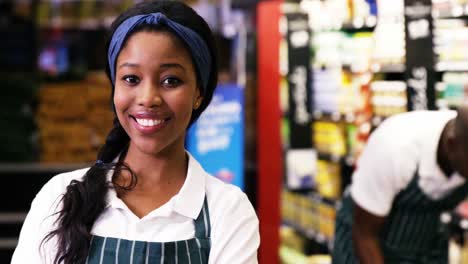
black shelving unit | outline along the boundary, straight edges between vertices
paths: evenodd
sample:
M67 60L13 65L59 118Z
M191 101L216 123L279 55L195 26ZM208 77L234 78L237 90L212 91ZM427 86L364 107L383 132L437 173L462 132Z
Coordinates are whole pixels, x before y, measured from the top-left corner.
M343 164L345 166L353 166L355 162L355 158L349 155L340 156L338 155L334 155L326 153L320 153L319 151L318 155L318 159L321 160L323 160L330 161L330 162Z
M382 64L384 65L379 64L375 64L371 66L371 69L373 73L404 73L406 69L405 65L403 64Z
M343 23L340 29L341 31L352 32L367 32L365 31L371 32L374 30L377 23L377 17L373 16L368 16L370 17L362 18L356 18L351 22Z
M292 228L298 233L309 240L307 245L306 248L314 248L314 250L309 249L305 251L313 251L314 253L318 253L317 252L316 248L324 248L323 253L325 253L331 250L333 246L333 241L329 239L324 235L320 233L313 230L307 229L305 229L293 223L287 221L283 221L282 224L288 227Z
M433 38L432 0L405 0L405 22L406 56L406 79L408 86L407 92L408 98L408 110L417 110L436 109L435 100L435 77L434 66L435 62ZM418 31L413 30L411 32L408 28L418 25L424 25L424 30Z
M353 113L348 113L344 114L337 112L332 113L315 110L313 113L314 121L324 121L339 122L352 123L355 121L356 117Z
M35 196L40 190L44 184L54 176L60 173L82 168L88 167L90 164L70 164L66 165L58 164L44 165L36 163L0 163L0 175L4 189L0 194L0 200L3 201L0 206L0 263L9 263L18 240L18 236L27 213L29 211L31 203Z
M440 72L444 72L448 71L453 72L468 72L468 61L452 61L454 62L440 61L442 62L437 62L434 67L435 71Z
M437 19L456 18L468 18L468 4L449 4L451 5L446 5L439 8L433 8L432 13L433 18Z

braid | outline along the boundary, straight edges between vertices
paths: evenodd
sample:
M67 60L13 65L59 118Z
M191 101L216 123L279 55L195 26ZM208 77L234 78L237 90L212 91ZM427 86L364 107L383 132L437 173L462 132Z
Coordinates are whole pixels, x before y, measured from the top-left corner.
M108 135L105 143L98 155L98 159L103 163L97 163L86 172L82 181L74 180L69 184L61 200L62 204L62 209L56 213L58 217L56 221L58 227L47 235L42 242L43 243L55 236L57 237L57 254L53 263L62 263L67 264L84 262L88 254L90 243L91 233L91 229L95 221L105 208L106 204L106 196L109 186L106 177L109 170L114 169L119 171L124 167L129 170L122 162L112 163L115 157L128 145L129 137L123 129L116 117L114 120L114 127ZM135 180L133 180L130 188L135 185ZM136 179L135 178L132 172L132 179Z
M104 163L111 163L114 159L128 144L130 139L125 131L116 117L113 122L113 128L107 137L104 147L101 148L98 154L98 159Z

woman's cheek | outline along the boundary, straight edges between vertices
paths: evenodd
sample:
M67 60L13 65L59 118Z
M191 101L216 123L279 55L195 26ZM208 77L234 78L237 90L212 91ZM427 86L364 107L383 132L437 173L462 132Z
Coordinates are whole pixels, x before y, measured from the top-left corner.
M125 108L125 105L128 103L129 99L128 97L123 95L120 91L120 89L116 89L115 91L114 98L114 104L116 108L117 111L117 109L122 110L122 108Z

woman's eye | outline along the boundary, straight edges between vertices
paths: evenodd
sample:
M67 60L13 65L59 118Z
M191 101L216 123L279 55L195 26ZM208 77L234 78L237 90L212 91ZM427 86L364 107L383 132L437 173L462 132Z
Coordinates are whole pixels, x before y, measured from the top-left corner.
M168 77L170 78L166 78L162 81L162 85L170 88L179 86L182 82L180 79L173 77Z
M134 85L138 83L139 82L139 78L137 76L133 75L127 75L122 78L126 83L127 83L131 85Z

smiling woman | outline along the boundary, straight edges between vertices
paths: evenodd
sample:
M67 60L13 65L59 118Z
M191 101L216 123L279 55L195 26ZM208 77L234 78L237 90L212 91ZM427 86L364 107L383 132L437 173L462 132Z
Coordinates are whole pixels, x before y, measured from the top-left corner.
M11 263L230 263L257 263L257 251L259 244L258 219L247 197L236 187L225 184L205 172L199 164L184 148L186 129L197 119L210 103L217 80L216 50L211 32L206 22L189 7L177 1L158 1L136 5L120 15L112 24L107 57L107 73L112 86L113 103L115 115L114 126L99 154L95 165L90 168L58 175L48 182L36 196L21 232L19 242Z
M166 151L183 150L184 146L185 131L190 121L192 111L197 108L196 105L202 98L197 84L196 75L190 55L180 41L168 32L161 32L143 31L133 35L122 50L117 61L117 67L114 100L117 115L123 127L132 140L129 149L130 153L137 151L155 155L165 155ZM153 49L154 43L158 43L158 49Z

